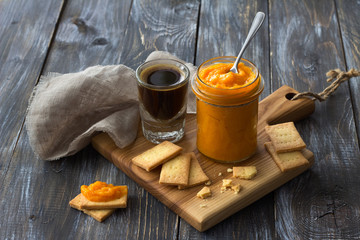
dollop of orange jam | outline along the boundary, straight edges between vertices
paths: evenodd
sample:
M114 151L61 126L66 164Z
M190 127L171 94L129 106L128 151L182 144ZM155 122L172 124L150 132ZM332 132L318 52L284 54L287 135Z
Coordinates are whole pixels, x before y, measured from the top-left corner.
M104 182L98 181L94 183L89 185L90 186L84 185L81 186L81 192L89 201L98 202L105 202L117 199L126 194L127 194L127 186L115 186L112 184L108 184Z
M238 64L238 73L234 73L230 71L230 70L233 65L232 63L218 63L205 68L199 72L199 76L205 84L218 88L225 89L233 89L245 86L249 84L255 80L256 76L250 67L245 66L242 62Z

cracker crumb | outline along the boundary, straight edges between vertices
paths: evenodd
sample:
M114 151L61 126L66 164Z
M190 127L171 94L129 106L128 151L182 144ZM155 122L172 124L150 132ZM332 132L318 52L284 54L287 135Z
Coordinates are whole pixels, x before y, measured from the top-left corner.
M239 166L237 167L233 167L233 177L243 179L249 180L255 177L257 173L257 171L256 166Z
M212 182L210 180L205 183L206 186L210 186Z
M218 176L222 176L222 174L223 173L219 172Z
M233 186L232 185L232 180L230 179L224 179L222 180L223 182L222 186L226 188L229 187Z
M230 173L234 171L233 170L232 168L228 168L227 171L228 172Z
M207 204L200 204L200 208L206 208L207 206Z
M199 191L196 196L202 199L204 199L211 196L212 194L210 188L206 187L205 187Z
M241 188L240 184L238 184L231 187L231 189L235 192L233 193L238 194L240 192Z

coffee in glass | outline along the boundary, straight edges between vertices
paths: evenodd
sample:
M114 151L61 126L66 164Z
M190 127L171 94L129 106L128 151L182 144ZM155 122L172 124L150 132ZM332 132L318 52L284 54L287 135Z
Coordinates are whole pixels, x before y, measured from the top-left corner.
M189 69L183 64L175 60L163 59L159 59L146 62L139 66L136 71L138 86L139 100L143 134L148 140L154 143L159 143L166 140L173 142L177 142L183 137L184 133L185 120L187 100L187 94L189 75Z

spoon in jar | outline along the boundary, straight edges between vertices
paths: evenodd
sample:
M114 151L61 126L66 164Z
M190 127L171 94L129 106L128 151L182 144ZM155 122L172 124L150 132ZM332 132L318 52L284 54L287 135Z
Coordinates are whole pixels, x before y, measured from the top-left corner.
M230 70L230 71L234 73L238 73L238 65L244 52L247 47L249 43L258 31L262 24L265 18L265 14L262 12L257 12L257 13L253 21L248 34L244 43L234 63L234 64Z

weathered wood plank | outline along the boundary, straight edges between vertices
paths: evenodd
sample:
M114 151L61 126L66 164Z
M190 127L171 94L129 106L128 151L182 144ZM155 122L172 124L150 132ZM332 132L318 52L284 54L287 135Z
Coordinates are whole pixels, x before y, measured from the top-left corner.
M124 36L130 11L131 10L132 0L116 1L113 0L97 1L73 0L68 2L60 24L46 64L44 69L44 73L51 72L58 72L62 73L75 72L82 70L90 66L97 65L101 65L118 64L120 55L124 48L128 48L124 44Z
M358 176L360 169L359 159L360 155L357 140L349 91L347 83L338 88L337 92L325 102L317 105L315 112L311 117L297 124L298 129L308 146L315 153L315 163L311 170L282 187L275 193L276 207L276 229L277 237L281 239L309 239L313 238L340 239L348 239L359 235L360 228L359 215L360 180ZM270 43L271 53L272 91L286 83L299 91L308 91L321 92L327 85L325 74L329 69L336 68L345 69L345 66L334 1L287 1L275 0L270 2L269 8L270 14Z
M183 60L189 62L194 62L195 49L196 31L198 12L199 2L187 0L185 1L169 1L161 0L157 1L145 0L136 0L133 5L127 29L125 47L121 53L120 62L134 69L143 62L150 53L156 50L167 51L173 54Z
M360 70L360 50L359 46L360 38L360 21L359 17L360 9L360 1L351 0L353 1L336 0L336 3L342 37L347 68L347 70L352 68ZM360 100L358 96L360 89L360 77L350 79L349 85L352 98L351 99L353 107L354 115L358 138L360 135Z
M0 184L7 171L23 122L28 103L28 99L37 80L41 71L55 27L63 5L63 1L19 0L5 0L0 2L0 98L0 139L1 145L0 160ZM38 7L41 6L41 11Z
M199 23L196 62L197 65L210 58L225 55L236 56L240 50L241 46L245 39L253 19L257 11L263 11L267 15L267 2L263 1L202 1ZM180 239L186 239L190 238L197 239L219 238L224 239L244 239L248 238L252 239L257 238L262 239L270 237L274 234L273 200L272 193L212 228L203 233L199 233L184 221L181 220L179 236ZM244 58L248 59L256 64L265 81L265 90L262 95L262 97L268 96L270 81L269 74L268 21L266 18L263 26L248 47L244 54Z
M31 239L43 238L47 239L68 234L71 239L112 239L116 238L137 239L176 239L178 230L178 217L135 183L113 165L105 160L90 147L72 157L53 162L44 162L36 158L29 146L27 139L26 132L23 132L6 176L4 190L0 195L2 199L15 199L9 204L0 206L9 222L4 225L8 237L10 233L20 238ZM197 21L197 3L187 2L170 2L164 1L155 6L150 0L137 2L112 0L99 2L83 0L84 1L69 1L62 16L61 21L43 72L69 72L82 70L88 66L98 64L111 64L124 63L130 66L132 61L132 57L119 59L123 49L130 50L129 54L140 54L145 49L149 51L149 46L133 45L133 35L139 30L140 22L149 25L151 18L158 27L159 33L149 28L144 36L152 43L156 39L158 49L181 53L177 56L193 62L195 43L188 49L187 44L195 42L195 32L192 33ZM127 209L118 211L103 224L99 223L82 213L69 207L67 202L78 193L80 185L90 183L96 180L129 185L129 204ZM190 25L194 24L193 28L183 27L184 20ZM124 34L128 21L131 28ZM144 61L147 55L143 55L138 61ZM143 16L151 16L149 21ZM141 41L141 37L137 35L137 40ZM187 49L189 55L182 50ZM12 214L19 210L19 214ZM168 45L175 40L172 46Z
M45 162L37 158L30 148L25 130L23 130L10 164L4 177L4 183L0 194L2 201L0 205L2 217L8 221L1 221L0 238L33 239L52 239L60 237L75 239L94 239L115 238L129 235L127 239L132 239L136 231L128 233L127 226L132 223L129 218L138 220L140 215L149 210L148 205L133 206L134 202L129 201L129 208L115 212L113 216L106 220L106 224L101 224L84 214L69 207L68 202L79 193L81 184L89 184L96 180L130 185L129 196L136 196L136 187L131 187L131 181L116 168L101 157L90 147L72 157L52 162ZM130 8L132 1L83 1L69 1L63 14L43 72L65 72L78 71L95 64L116 64L122 47L121 43L123 39ZM162 218L167 219L169 215L163 214ZM37 12L40 2L33 11ZM27 98L23 104L27 105ZM109 229L116 229L116 231L109 231ZM127 209L136 209L131 212Z

